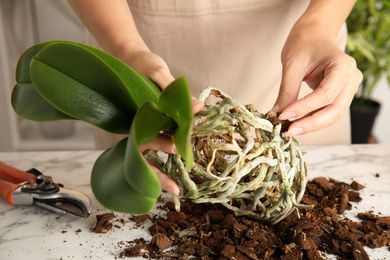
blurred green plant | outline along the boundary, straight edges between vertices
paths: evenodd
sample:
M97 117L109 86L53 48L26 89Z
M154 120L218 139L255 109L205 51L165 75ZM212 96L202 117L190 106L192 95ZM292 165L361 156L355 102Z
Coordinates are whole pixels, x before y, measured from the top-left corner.
M359 102L353 102L353 105L360 106L365 104L364 100L368 100L372 98L372 93L381 78L386 77L390 86L390 0L358 0L355 5L347 21L349 36L347 44L347 52L356 60L358 68L362 71L364 79L358 92L355 101L359 99Z

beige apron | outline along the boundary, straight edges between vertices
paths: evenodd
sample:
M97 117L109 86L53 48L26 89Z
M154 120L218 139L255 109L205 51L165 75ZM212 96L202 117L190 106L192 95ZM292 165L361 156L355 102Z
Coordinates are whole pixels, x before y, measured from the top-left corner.
M264 113L271 109L276 99L280 83L282 69L280 59L281 50L292 26L305 10L309 0L143 0L127 0L135 20L138 30L151 51L161 56L167 63L174 77L185 76L189 82L192 95L196 97L205 86L212 86L218 88L245 104L254 104L259 111ZM349 114L343 120L335 125L298 138L302 144L309 145L334 144L350 143ZM339 38L340 47L345 46L346 40L346 31L344 27ZM311 91L308 87L304 86L301 95L305 95ZM97 140L100 144L107 138L98 136ZM105 148L109 144L97 148Z

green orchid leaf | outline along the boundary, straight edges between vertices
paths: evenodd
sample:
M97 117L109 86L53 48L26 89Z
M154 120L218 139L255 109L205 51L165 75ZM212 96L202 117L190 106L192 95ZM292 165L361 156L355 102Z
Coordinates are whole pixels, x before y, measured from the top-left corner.
M175 144L184 145L188 144L190 149L183 148L179 153L185 158L192 158L192 153L191 144L187 142L190 138L193 116L191 110L191 105L190 96L187 83L184 78L178 78L163 91L157 103L153 102L147 102L138 110L134 119L131 129L125 159L126 179L130 185L140 193L150 197L159 195L160 191L160 187L156 188L154 182L151 182L153 176L157 179L156 175L148 165L140 151L140 146L148 143L154 139L161 131L169 129L175 131ZM179 129L185 129L185 135L183 130L177 137L176 134ZM172 108L169 108L169 103Z
M102 58L101 51L79 44L59 42L61 43L49 45L41 50L32 60L30 67L32 80L39 93L50 103L62 112L77 119L85 121L110 132L128 134L132 119L140 104L149 100L157 99L160 90L156 86L152 89L145 81L144 77L110 55L105 55L104 59L111 60L108 64ZM127 80L131 77L135 79L143 78L140 84L126 85L120 75ZM135 95L142 91L146 92L140 97ZM133 96L136 96L137 103Z
M147 102L138 110L133 122L130 133L126 152L125 165L126 180L137 191L147 197L153 197L157 199L161 191L160 184L156 175L145 160L140 150L140 146L147 144L155 138L163 130L168 129L172 129L177 125L174 121L159 110L157 106L154 102Z
M91 186L94 194L98 201L105 207L114 211L135 214L144 214L150 211L154 206L161 191L160 183L155 173L149 166L139 149L140 146L147 143L156 137L162 129L167 129L176 125L174 121L163 114L157 107L155 103L151 101L144 104L137 112L132 125L132 129L129 137L121 141L113 147L102 154L96 161L92 171L91 180ZM153 120L145 120L146 117Z
M48 45L57 43L57 41L53 42L46 42L37 44L31 47L24 52L20 58L17 64L16 71L16 79L17 83L33 83L31 82L30 73L30 63L33 57L41 50Z
M38 94L34 93L34 99L29 102L46 105L31 115L26 110L25 99L21 99L32 93L31 89L25 89L26 85L21 86L17 85L15 96L13 103L16 111L23 117L37 121L57 120L67 118L73 118L85 121L112 133L129 133L131 121L139 107L145 102L151 100L157 100L161 91L152 81L145 76L135 71L116 58L102 51L86 45L70 42L56 41L34 46L25 56L18 67L19 75L16 80L21 83L30 79ZM42 102L39 96L43 97L48 103ZM31 59L29 67L25 64ZM59 109L59 114L52 113ZM83 105L74 106L83 102ZM84 110L87 106L90 110Z
M104 61L106 65L113 69L112 70L122 82L128 91L138 108L147 101L153 100L157 100L161 93L161 89L152 81L147 77L141 73L137 72L118 59L114 58L109 54L107 53L86 45L80 45L84 48L92 52L103 61ZM124 100L126 104L129 100Z
M103 153L96 161L93 168L91 178L91 187L95 197L104 207L119 212L124 212L134 214L144 214L152 209L156 202L156 197L148 197L134 190L128 183L125 178L125 172L124 163L125 159L127 138L118 143L114 146ZM142 176L148 181L155 185L154 189L159 189L158 182L156 188L156 180L147 180L147 176ZM135 172L138 169L134 168Z
M175 131L174 136L175 144L178 152L186 162L186 167L190 169L193 161L192 156L191 134L193 122L192 110L190 102L191 98L188 85L186 80L184 77L180 77L173 82L170 86L170 88L165 89L163 93L160 97L158 103L158 107L170 117L174 119L178 126Z
M74 119L58 110L49 103L37 92L32 83L19 83L13 88L11 99L11 103L15 112L22 117L26 119L40 122L49 121L68 119Z
M33 57L43 48L53 43L51 42L46 42L35 45L24 52L18 62L16 70L16 79L17 83L12 92L11 103L16 113L26 119L36 121L51 121L65 119L70 119L72 118L56 109L41 96L36 90L31 82L30 71L30 63Z
M106 53L92 47L80 44L68 42L60 42L56 44L51 44L41 50L34 58L50 66L71 77L75 80L113 101L124 111L130 111L134 114L141 104L150 100L157 100L161 91L153 82L143 75L135 71L121 61Z
M121 134L127 134L131 124L131 117L126 114L126 112L117 107L115 103L110 100L106 97L94 91L88 87L48 65L37 60L33 60L31 68L31 77L34 82L35 87L42 96L55 107L62 112L72 117L89 123L110 132Z

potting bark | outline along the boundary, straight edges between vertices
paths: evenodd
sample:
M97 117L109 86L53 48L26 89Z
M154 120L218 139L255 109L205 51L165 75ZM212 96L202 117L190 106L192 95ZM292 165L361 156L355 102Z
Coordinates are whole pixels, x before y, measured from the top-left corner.
M359 190L364 186L356 182L350 184L332 179L322 178L317 178L309 181L302 202L316 205L311 209L300 209L275 225L260 222L244 216L238 217L221 205L215 204L196 204L188 200L181 200L181 212L176 212L172 202L166 202L161 208L167 212L166 216L158 216L148 215L153 224L148 228L152 238L149 242L144 239L136 239L125 242L129 245L121 252L120 257L141 256L152 259L187 259L191 256L199 259L325 259L325 253L334 255L341 259L370 259L363 246L374 248L390 245L390 217L377 215L373 212L363 212L356 215L361 221L354 221L342 216L343 211L351 209L351 202L360 201ZM171 247L167 248L170 243Z

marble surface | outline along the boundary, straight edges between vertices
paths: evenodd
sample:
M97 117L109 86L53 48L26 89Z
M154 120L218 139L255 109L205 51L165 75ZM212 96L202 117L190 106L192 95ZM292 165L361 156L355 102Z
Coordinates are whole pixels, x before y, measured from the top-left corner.
M0 153L0 160L21 169L37 168L45 174L53 177L56 182L64 184L66 188L80 190L90 196L93 202L93 213L87 218L79 218L69 214L61 215L33 206L16 207L7 204L5 200L0 200L0 259L109 259L117 259L126 245L121 242L140 237L151 239L143 228L133 228L134 223L129 220L129 215L117 214L125 223L118 222L111 232L104 234L93 233L90 229L95 225L96 215L108 212L94 199L89 184L90 172L94 162L101 152L97 151L77 151L75 152L34 152ZM309 166L309 173L311 178L318 176L332 177L350 183L353 179L367 186L361 193L363 201L357 204L353 204L353 210L348 213L348 217L353 217L355 213L372 210L377 214L390 215L390 145L376 144L374 145L328 146L320 147L301 147L300 149L307 152L306 159ZM386 248L372 250L366 249L372 259L390 259L390 251Z

